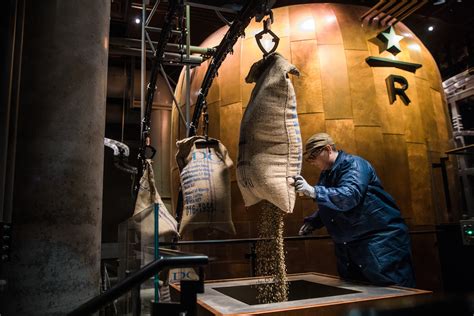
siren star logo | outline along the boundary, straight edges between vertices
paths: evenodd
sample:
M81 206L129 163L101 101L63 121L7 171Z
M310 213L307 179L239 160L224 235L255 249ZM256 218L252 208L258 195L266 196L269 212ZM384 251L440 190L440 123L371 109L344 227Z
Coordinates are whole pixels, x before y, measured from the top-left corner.
M389 98L389 103L393 104L398 96L405 105L409 105L411 101L405 91L409 88L408 81L403 76L391 74L386 79L386 85ZM371 67L390 67L399 69L410 72L415 73L417 69L422 68L421 64L402 61L393 58L391 59L382 57L370 56L366 58L367 64ZM404 37L396 34L392 25L387 29L379 33L376 38L386 45L383 50L381 46L379 52L381 53L386 50L394 56L401 52L400 42Z
M400 42L404 37L396 34L394 29L391 25L389 28L384 31L380 32L376 37L386 45L385 50L389 52L394 56L401 52Z

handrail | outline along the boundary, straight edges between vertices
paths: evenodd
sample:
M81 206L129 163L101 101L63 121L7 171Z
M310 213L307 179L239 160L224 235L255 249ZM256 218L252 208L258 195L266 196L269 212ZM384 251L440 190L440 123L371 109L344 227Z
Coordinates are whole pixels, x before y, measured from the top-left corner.
M224 244L254 243L260 241L271 240L271 238L243 238L241 239L228 239L206 240L189 240L173 242L160 242L160 246L164 247L173 246L199 245ZM284 242L291 241L317 240L331 239L330 235L319 235L315 236L290 236L284 237ZM435 233L439 231L435 229L426 229L424 230L418 230L408 231L412 235L421 234Z
M161 258L146 265L105 292L89 300L78 307L68 314L70 316L80 316L89 315L95 312L108 303L111 302L132 289L136 286L144 282L163 269L169 267L181 267L202 266L208 264L209 260L207 256L203 255L194 254L175 251L167 251L163 250L162 253L168 252L168 256L161 256Z

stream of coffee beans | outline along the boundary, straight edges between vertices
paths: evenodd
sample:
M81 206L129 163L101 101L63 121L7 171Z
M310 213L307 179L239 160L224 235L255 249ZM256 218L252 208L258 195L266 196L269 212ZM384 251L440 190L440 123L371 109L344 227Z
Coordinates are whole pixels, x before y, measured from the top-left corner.
M288 295L288 283L286 271L284 244L283 234L284 226L283 218L285 213L277 207L266 201L265 201L262 207L259 226L259 238L267 239L262 241L258 241L256 245L257 265L257 275L264 277L257 285L257 299L261 304L287 301Z

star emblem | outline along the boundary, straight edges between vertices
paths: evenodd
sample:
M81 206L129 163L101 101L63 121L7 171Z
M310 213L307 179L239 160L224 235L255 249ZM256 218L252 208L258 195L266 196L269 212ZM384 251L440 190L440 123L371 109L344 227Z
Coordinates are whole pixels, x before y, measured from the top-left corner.
M386 50L393 54L394 55L396 55L401 52L400 43L400 41L405 37L396 34L394 29L391 25L390 28L389 28L384 31L383 31L377 35L377 38L386 44L385 50Z

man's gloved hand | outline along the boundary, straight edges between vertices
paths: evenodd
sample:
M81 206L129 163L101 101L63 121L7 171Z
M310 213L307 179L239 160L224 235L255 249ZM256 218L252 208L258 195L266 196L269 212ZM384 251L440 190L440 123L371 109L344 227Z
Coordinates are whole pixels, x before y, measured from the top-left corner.
M300 229L298 233L301 236L303 236L311 234L315 229L309 222L305 222Z
M306 195L314 199L316 198L316 192L314 187L308 184L306 180L300 175L296 176L295 175L294 181L295 179L295 188L297 192L301 192Z

